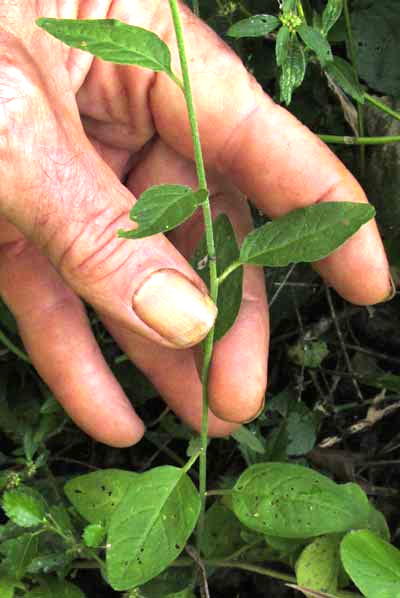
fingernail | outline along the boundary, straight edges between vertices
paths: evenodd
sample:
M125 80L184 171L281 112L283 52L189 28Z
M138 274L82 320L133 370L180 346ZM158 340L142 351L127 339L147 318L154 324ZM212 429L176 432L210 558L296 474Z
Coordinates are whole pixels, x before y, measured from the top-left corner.
M162 269L151 274L134 293L133 300L133 308L141 320L160 335L178 348L186 348L195 345L204 339L214 324L217 314L217 308L208 295L203 293L187 278L176 270L170 269Z
M397 291L396 290L396 285L392 277L393 276L390 276L391 290L387 297L380 302L381 303L385 303L391 301L395 296Z
M264 397L260 408L254 416L248 420L242 423L247 424L248 424L254 421L263 413L265 406L265 397Z

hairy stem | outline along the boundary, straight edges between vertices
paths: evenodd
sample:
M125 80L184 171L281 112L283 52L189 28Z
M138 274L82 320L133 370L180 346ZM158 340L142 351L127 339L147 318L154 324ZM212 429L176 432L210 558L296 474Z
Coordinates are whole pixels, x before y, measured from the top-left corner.
M200 139L199 130L194 104L183 32L183 28L177 0L169 0L179 52L185 97L192 135L199 188L208 191L205 169ZM204 526L204 521L206 498L206 463L208 435L208 380L213 350L214 338L214 327L208 335L203 346L203 364L201 376L202 388L202 413L201 446L199 473L199 488L201 500L201 509L197 533L197 541L199 546ZM211 209L208 195L202 206L210 274L210 297L216 304L218 296L218 288L217 269Z

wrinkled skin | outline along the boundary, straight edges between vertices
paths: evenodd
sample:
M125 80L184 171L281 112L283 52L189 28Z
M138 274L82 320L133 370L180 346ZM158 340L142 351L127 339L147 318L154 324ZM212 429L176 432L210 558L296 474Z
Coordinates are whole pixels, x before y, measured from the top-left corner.
M0 0L0 292L16 317L25 346L36 368L77 424L96 439L115 446L126 446L140 440L144 427L105 362L89 328L81 298L93 306L121 348L147 374L171 408L188 424L199 429L201 392L193 348L177 350L139 318L132 308L132 295L148 274L163 268L176 269L202 288L201 282L186 260L201 234L201 219L197 216L170 235L135 241L116 239L117 228L132 228L127 214L135 198L150 185L165 183L196 184L191 141L182 94L166 76L141 69L116 66L92 58L88 53L70 49L34 26L37 16L72 18L116 18L157 32L172 49L174 69L180 71L167 0ZM194 91L213 204L214 213L227 212L241 238L252 228L245 195L272 218L298 207L322 201L367 201L359 185L326 146L263 92L238 59L208 27L182 6ZM243 304L236 325L217 345L210 378L211 435L226 435L240 422L254 418L262 405L267 376L268 328L267 306L261 269L246 266ZM358 304L370 304L384 300L391 292L388 265L374 221L369 223L343 247L315 267L346 299Z

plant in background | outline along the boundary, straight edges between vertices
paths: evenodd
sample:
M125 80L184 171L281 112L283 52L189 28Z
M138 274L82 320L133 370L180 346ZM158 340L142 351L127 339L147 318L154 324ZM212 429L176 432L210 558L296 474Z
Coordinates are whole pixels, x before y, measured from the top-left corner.
M132 209L131 216L137 227L130 231L119 231L120 236L131 240L173 230L200 209L203 213L205 234L193 257L193 263L210 288L210 296L218 304L218 318L203 347L202 385L203 389L203 419L200 439L190 444L188 462L181 467L161 466L140 473L111 468L76 477L65 483L64 492L71 506L65 506L55 485L53 495L29 484L39 469L47 466L47 452L42 450L43 440L63 426L59 412L46 427L44 410L36 430L24 433L20 472L7 472L1 480L4 490L2 505L9 522L0 529L0 595L5 598L16 596L82 598L83 592L66 578L70 573L83 568L98 568L112 588L129 596L191 598L197 583L207 592L206 568L240 568L285 581L309 596L356 596L343 590L351 578L367 598L395 596L400 590L400 553L388 543L389 535L384 516L370 504L366 495L357 484L338 484L305 466L269 461L252 464L225 490L207 491L206 479L208 422L208 374L215 342L232 327L241 304L243 268L245 264L274 267L319 260L335 250L375 215L372 205L330 202L298 210L253 230L239 247L227 215L221 215L212 223L208 189L177 0L169 0L180 55L182 78L172 71L170 52L165 43L152 32L114 20L64 20L40 18L38 25L72 47L85 50L104 60L148 68L166 75L184 92L192 133L199 188L165 184L145 190ZM294 90L303 80L307 61L313 57L332 75L335 62L326 36L341 14L342 2L329 0L321 19L315 17L312 28L306 23L301 1L283 0L280 16L259 15L233 25L229 33L234 37L267 35L278 29L276 51L282 100L289 104ZM261 566L262 561L278 561L295 570L293 575ZM255 438L243 429L237 434L242 444L260 452ZM198 488L189 475L199 460ZM194 531L196 535L196 548L188 543ZM206 498L217 497L206 511ZM188 556L179 557L186 548Z

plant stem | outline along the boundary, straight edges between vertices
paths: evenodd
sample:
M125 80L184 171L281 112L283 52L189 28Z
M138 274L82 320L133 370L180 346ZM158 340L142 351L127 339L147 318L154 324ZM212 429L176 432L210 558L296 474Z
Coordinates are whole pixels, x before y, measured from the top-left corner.
M199 4L199 0L193 0L192 5L194 14L197 16L201 15L200 14Z
M199 188L208 191L205 169L200 139L198 123L196 117L183 32L183 28L177 0L169 0L179 52L185 97L193 141L196 166ZM202 408L201 449L199 472L199 489L201 500L201 509L197 531L197 545L200 545L204 522L206 499L206 462L208 435L208 380L213 350L214 336L214 328L212 328L204 342L203 349L203 364L201 376L202 390ZM202 204L202 208L209 264L210 278L210 297L216 304L218 296L218 281L212 218L209 195Z
M327 143L333 144L356 145L382 145L392 143L396 143L400 142L400 136L393 136L371 137L363 137L341 136L329 135L321 134L317 136L321 139Z
M231 263L218 278L218 285L221 285L228 276L234 271L241 266L242 266L242 263L238 260Z
M353 70L356 81L359 82L356 57L349 9L348 0L344 0L344 8L343 6L346 27L348 46ZM358 135L363 138L364 135L364 109L362 104L357 103L358 125ZM365 149L361 143L360 146L360 160L361 174L365 175Z
M26 362L27 363L31 363L30 359L29 359L28 355L18 348L0 329L0 342L1 342L13 353L22 360Z
M384 103L372 96L365 92L364 96L366 101L377 108L391 116L397 120L400 121L400 113L394 110L388 106Z

